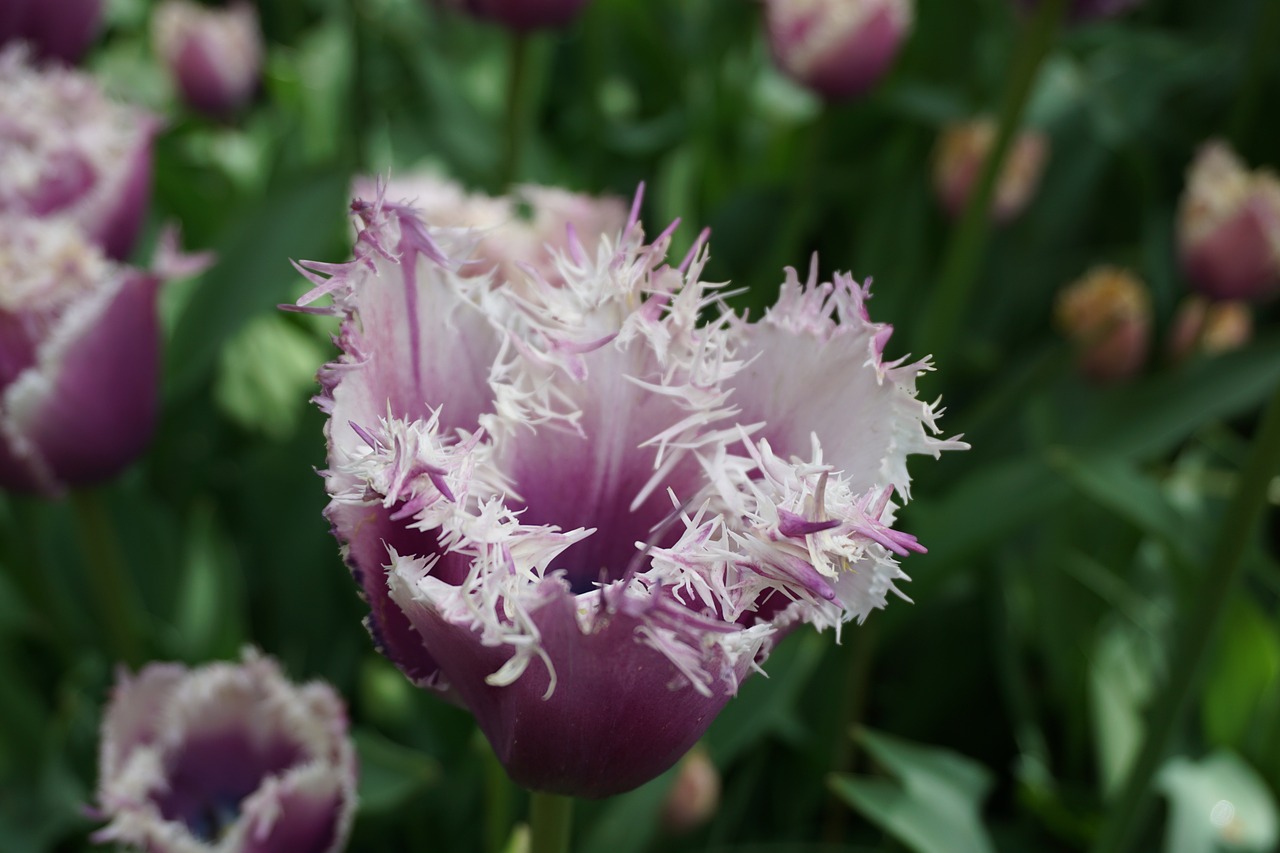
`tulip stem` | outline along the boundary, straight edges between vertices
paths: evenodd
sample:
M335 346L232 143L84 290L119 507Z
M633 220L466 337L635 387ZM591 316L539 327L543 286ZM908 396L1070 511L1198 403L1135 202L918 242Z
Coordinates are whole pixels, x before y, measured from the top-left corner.
M531 795L531 831L532 837L530 853L568 853L571 830L573 800L569 797L534 791Z
M988 234L991 202L1007 154L1020 125L1041 64L1051 48L1066 7L1066 0L1042 0L1019 41L1003 98L995 140L982 168L974 191L970 194L958 227L953 232L942 263L937 286L916 336L916 352L931 353L938 364L949 360L958 334L967 317L966 311Z
M136 590L126 569L121 549L105 507L98 493L85 489L72 491L71 499L85 560L92 606L98 611L100 623L106 632L110 652L117 661L136 666L143 662L139 614L141 610Z
M519 174L520 158L524 135L525 119L526 82L528 77L529 36L521 31L511 36L508 75L505 149L500 173L502 184L499 190L504 192L516 181Z
M1280 465L1280 388L1276 388L1258 427L1249 457L1240 470L1235 491L1224 514L1204 577L1204 587L1194 599L1198 606L1175 634L1176 646L1169 657L1171 671L1152 707L1144 744L1129 771L1119 798L1107 807L1107 817L1094 849L1096 853L1116 853L1129 848L1151 803L1151 780L1167 755L1172 736L1186 710L1221 620L1242 573L1243 555L1267 501L1268 488Z

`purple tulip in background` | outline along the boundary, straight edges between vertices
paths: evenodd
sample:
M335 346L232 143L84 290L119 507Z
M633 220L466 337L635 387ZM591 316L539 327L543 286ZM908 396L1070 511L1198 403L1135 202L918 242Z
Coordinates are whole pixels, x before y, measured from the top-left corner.
M1212 299L1257 301L1272 296L1280 286L1280 180L1269 170L1250 171L1229 146L1221 142L1211 142L1201 147L1189 170L1178 216L1178 240L1183 269L1197 290Z
M249 649L240 663L215 663L192 669L173 663L158 663L119 677L103 719L97 811L111 822L93 838L155 853L335 853L345 845L356 806L356 759L343 702L330 685L316 681L298 687L285 679L275 661Z
M0 53L0 213L38 217L59 216L73 221L112 258L123 259L131 252L150 201L152 139L158 124L148 113L108 100L93 77L67 68L36 68L29 63L25 49L9 48Z
M68 63L75 63L93 42L100 28L102 15L103 0L0 0L0 45L20 41L28 43L39 58L61 60Z
M225 8L208 7L189 0L164 0L154 13L152 35L155 52L168 69L184 101L192 108L215 117L225 116L247 103L259 85L264 50L256 8L247 2L239 2Z
M160 335L156 311L156 296L164 278L195 273L206 259L178 257L176 248L164 247L158 271L148 272L119 264L105 257L70 221L62 218L30 219L0 213L0 488L56 495L69 486L89 485L112 477L134 460L148 445L156 416L160 361Z
M959 218L963 213L976 186L981 171L995 141L996 127L990 119L983 118L947 126L940 137L935 155L934 172L935 191L945 211L953 218ZM1005 223L1017 217L1027 206L1035 194L1048 155L1049 143L1043 132L1027 131L1017 135L1012 142L997 180L990 208L991 217L997 222Z
M1147 285L1128 270L1100 265L1058 293L1055 311L1057 323L1076 349L1077 364L1082 374L1097 382L1117 382L1134 377L1145 364L1150 344L1152 316L1151 299Z
M793 79L830 99L845 99L861 94L873 86L888 70L910 30L913 20L914 0L764 0L770 45L777 64Z
M446 690L472 712L513 780L532 789L596 798L631 789L669 768L693 744L781 636L802 623L834 628L883 606L903 575L895 558L921 549L912 536L892 529L895 506L909 495L905 456L965 446L933 437L935 408L915 398L915 380L926 364L883 360L891 329L869 322L865 289L846 276L803 282L790 270L778 303L756 324L732 314L699 275L707 254L702 241L678 268L666 264L667 231L646 245L634 210L621 232L585 243L573 226L551 262L560 280L549 282L532 262L508 278L465 274L478 236L463 229L432 227L415 208L380 197L352 205L360 223L353 262L301 265L314 287L298 304L332 296L333 308L306 308L339 316L341 355L320 372L322 408L327 412L329 520L370 607L369 628L379 648L419 685Z
M493 21L520 32L543 28L564 26L572 22L589 0L444 0L445 4L462 9L479 18Z

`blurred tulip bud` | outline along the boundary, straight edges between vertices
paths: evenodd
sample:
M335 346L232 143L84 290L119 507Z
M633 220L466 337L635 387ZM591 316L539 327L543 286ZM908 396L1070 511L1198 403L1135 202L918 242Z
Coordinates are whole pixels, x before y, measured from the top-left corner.
M153 48L167 67L184 101L194 109L215 117L225 116L246 104L253 95L259 83L264 50L256 8L245 1L223 8L208 7L189 0L163 0L152 18Z
M297 686L286 680L274 660L249 649L240 663L215 663L192 669L173 663L157 663L119 677L103 720L97 811L111 822L93 838L153 853L333 853L344 848L356 806L356 759L343 703L332 687L319 681Z
M1176 362L1198 352L1207 355L1215 355L1241 348L1251 339L1253 330L1252 310L1245 302L1211 302L1199 296L1188 296L1180 305L1172 323L1168 344L1170 355Z
M793 79L829 99L836 100L854 97L868 90L886 73L913 25L914 0L764 0L769 39L776 62Z
M984 164L995 142L996 127L990 119L980 118L970 121L951 125L944 129L936 149L934 171L935 190L943 207L950 216L957 218L962 215L976 186ZM1011 221L1024 210L1036 191L1049 150L1049 143L1045 134L1035 131L1027 131L1019 134L1012 142L998 178L991 205L991 218L1001 223Z
M1115 16L1139 5L1143 0L1070 0L1067 6L1067 14L1072 20L1081 21ZM1048 0L1018 0L1018 5L1028 11L1033 10L1041 3Z
M102 19L102 0L0 0L0 45L23 40L30 44L36 55L43 59L58 59L72 64L81 57L97 35Z
M1273 294L1280 286L1280 181L1273 172L1262 170L1251 172L1224 142L1210 142L1201 148L1191 166L1179 210L1178 239L1183 268L1196 288L1211 299L1256 301Z
M163 276L193 273L203 260L178 258L174 250L159 272L146 272L112 262L65 218L27 219L0 213L0 488L56 495L67 486L89 485L116 475L146 448L154 425L159 377L159 334L155 300Z
M107 100L94 78L67 68L37 69L29 64L26 50L11 47L0 53L0 213L40 217L56 215L71 219L112 257L121 260L131 252L150 197L152 139L158 123L145 112Z
M689 752L680 763L675 781L669 791L663 806L661 821L665 831L677 835L689 832L706 823L715 813L719 805L721 781L719 772L705 749L699 746Z
M572 22L589 0L444 0L445 4L461 9L481 19L490 20L521 32L542 28L564 26Z
M1096 268L1063 290L1057 298L1056 317L1059 326L1077 348L1079 369L1089 378L1103 382L1122 380L1134 376L1145 363L1150 336L1151 310L1149 293L1144 283L1128 271L1106 266Z

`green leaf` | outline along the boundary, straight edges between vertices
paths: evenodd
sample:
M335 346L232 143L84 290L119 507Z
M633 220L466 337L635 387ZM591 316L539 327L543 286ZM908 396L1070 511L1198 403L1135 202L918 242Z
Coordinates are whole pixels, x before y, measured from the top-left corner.
M993 853L994 847L980 817L981 804L992 785L991 773L979 763L950 750L917 744L863 728L855 737L877 763L896 778L896 782L834 773L829 781L834 791L864 817L917 853Z
M210 505L196 505L188 524L187 543L181 587L178 593L174 633L182 654L191 661L234 657L245 640L245 610L242 573L234 547L220 527Z
M1273 851L1280 840L1280 829L1274 797L1256 771L1232 752L1219 750L1198 763L1181 756L1168 762L1157 776L1157 787L1169 797L1170 805L1165 846L1166 853L1215 853L1224 849L1239 851Z
M359 806L361 814L387 814L402 808L414 797L423 791L439 777L439 768L435 761L426 755L385 738L372 729L357 726L353 733L360 761Z
M283 316L267 314L254 317L223 350L214 387L214 396L221 409L244 428L260 432L277 441L286 439L294 433L310 397L314 393L316 371L330 356L328 348L307 331Z
M662 775L634 790L610 799L599 817L593 822L580 845L580 850L606 853L641 853L649 848L659 826L659 817L668 793L675 781L679 768L678 764Z
M1114 793L1118 785L1123 782L1143 740L1145 729L1144 709L1153 689L1155 681L1153 654L1140 643L1138 632L1116 623L1100 636L1091 661L1089 676L1089 698L1096 736L1095 749L1104 793Z
M1280 671L1280 645L1275 626L1252 601L1238 596L1230 605L1230 610L1224 622L1215 660L1205 686L1202 717L1206 738L1216 745L1239 747L1253 719L1267 696L1276 686L1276 678Z

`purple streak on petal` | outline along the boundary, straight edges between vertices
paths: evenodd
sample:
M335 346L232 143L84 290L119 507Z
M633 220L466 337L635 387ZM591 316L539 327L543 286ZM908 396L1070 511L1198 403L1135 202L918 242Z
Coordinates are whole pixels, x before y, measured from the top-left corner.
M449 488L444 476L446 472L442 469L430 466L427 470L428 477L437 490L450 502L455 502L456 498Z
M632 229L639 225L640 218L640 211L643 200L645 189L645 184L643 181L638 184L629 213L624 233L630 233Z
M784 509L778 509L780 521L778 529L784 536L798 538L837 527L841 523L837 520L810 521L799 515Z
M711 231L709 227L702 230L677 268L682 273L687 272L696 257L706 244L709 239Z
M27 209L37 216L45 216L73 205L93 189L98 177L91 163L77 151L69 149L50 155L45 164L41 180L26 200Z

